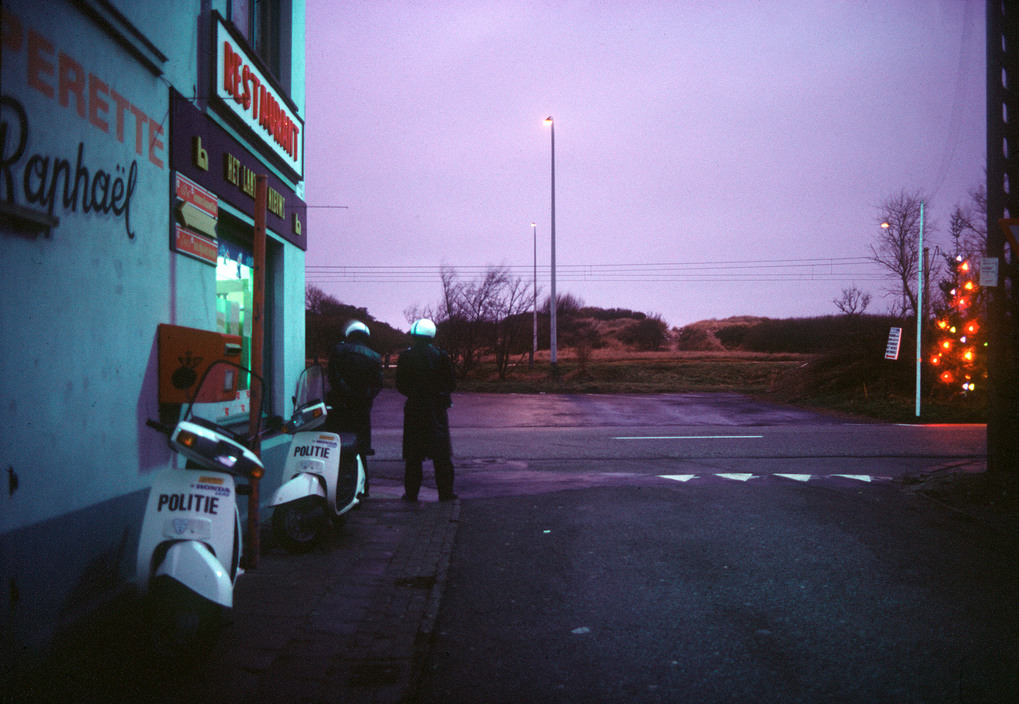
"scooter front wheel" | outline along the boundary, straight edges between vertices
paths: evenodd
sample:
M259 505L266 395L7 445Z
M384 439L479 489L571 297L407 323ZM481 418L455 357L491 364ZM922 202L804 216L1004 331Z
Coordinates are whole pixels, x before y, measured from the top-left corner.
M222 622L223 610L220 606L198 595L173 578L162 576L153 579L150 589L148 608L150 635L153 648L162 655L172 657L199 656L207 652L213 646Z
M272 524L274 536L278 543L291 552L309 552L321 537L328 523L325 508L322 501L316 497L308 497L303 499L276 506L272 518Z

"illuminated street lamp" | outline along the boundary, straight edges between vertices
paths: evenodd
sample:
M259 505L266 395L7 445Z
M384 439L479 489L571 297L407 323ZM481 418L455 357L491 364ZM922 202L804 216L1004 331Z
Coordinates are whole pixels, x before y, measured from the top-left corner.
M918 256L918 280L916 314L916 359L915 402L915 416L919 419L921 412L922 354L923 299L925 258L923 246L924 222L924 201L920 200L919 223ZM887 222L882 222L881 227L887 230L891 225Z
M922 341L923 308L924 272L925 258L923 245L924 225L924 201L920 200L919 223L918 262L917 316L916 337L916 384L915 407L915 415L918 419L921 414Z
M550 358L553 377L558 375L557 363L557 311L556 288L556 228L555 205L555 155L554 122L553 117L549 116L543 122L550 126L551 134L551 257L550 265L551 269L550 312Z

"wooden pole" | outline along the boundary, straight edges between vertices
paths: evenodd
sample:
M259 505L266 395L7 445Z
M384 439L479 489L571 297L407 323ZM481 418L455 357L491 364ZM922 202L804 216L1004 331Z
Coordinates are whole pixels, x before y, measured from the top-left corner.
M254 210L253 253L253 297L251 359L252 371L260 378L264 378L263 350L265 317L264 312L265 290L267 181L267 175L261 174L256 176L256 186ZM245 568L257 568L260 553L259 478L251 478L248 500L247 545ZM250 427L253 431L259 428L265 390L263 384L259 384L258 398L252 397L250 412ZM252 442L252 450L260 457L260 441L256 432Z

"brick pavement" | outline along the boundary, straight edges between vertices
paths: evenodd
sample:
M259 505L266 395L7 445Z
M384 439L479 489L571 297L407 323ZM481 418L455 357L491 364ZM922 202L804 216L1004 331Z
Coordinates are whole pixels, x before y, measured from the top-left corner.
M401 488L375 480L372 495L325 544L308 555L289 555L271 547L258 566L239 581L235 596L234 623L225 631L212 656L222 659L224 676L194 684L203 701L298 702L400 702L413 684L417 655L429 640L437 613L459 515L459 502L439 503L423 492L423 501L413 506L400 500Z
M434 490L423 487L419 504L401 502L402 486L393 480L373 479L372 496L310 554L292 555L273 545L270 534L264 532L260 564L240 577L235 590L233 612L211 651L195 662L167 667L143 654L136 621L97 631L59 653L45 669L30 676L20 694L0 696L0 701L207 702L310 703L337 702L392 704L405 700L412 688L436 620L460 513L460 501L438 502Z

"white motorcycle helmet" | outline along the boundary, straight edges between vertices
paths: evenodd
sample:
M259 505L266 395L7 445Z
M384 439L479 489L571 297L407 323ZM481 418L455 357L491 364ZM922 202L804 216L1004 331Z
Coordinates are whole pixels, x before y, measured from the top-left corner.
M365 338L370 337L370 332L367 326L363 323L353 319L346 327L344 331L344 339L350 339L352 335L362 334Z
M422 318L413 323L410 330L410 334L415 337L434 338L436 334L436 327L433 321Z

